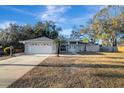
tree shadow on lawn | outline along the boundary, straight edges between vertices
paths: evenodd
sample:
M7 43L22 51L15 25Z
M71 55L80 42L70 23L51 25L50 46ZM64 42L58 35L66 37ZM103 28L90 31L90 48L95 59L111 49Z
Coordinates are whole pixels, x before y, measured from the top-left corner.
M81 55L83 56L79 55L74 56L68 55L66 56L60 55L60 58L62 57L67 58L91 58L89 59L96 58L103 58L116 59L124 59L124 57L111 57L107 56L97 55L91 56L93 55L86 56L88 55L85 56ZM59 58L59 57L55 57L58 58ZM99 61L99 60L98 59L98 61Z
M48 67L72 67L85 68L124 68L124 65L115 65L101 64L41 64L37 66Z
M102 51L104 52L100 51L101 52L80 52L82 53L78 52L78 54L83 55L106 55L109 54L107 55L111 55L111 53L118 54L118 53L122 53L123 52L106 52ZM107 54L106 54L106 53L107 53ZM124 54L124 53L123 53L123 54Z
M103 64L72 64L74 63L67 64L63 63L65 64L56 63L58 64L52 63L54 64L49 63L51 64L47 63L43 63L43 64L36 65L28 64L0 64L0 66L31 66L44 67L71 67L84 68L124 68L124 65L117 65Z
M124 74L114 73L100 73L96 74L93 74L93 76L96 76L106 78L104 77L113 78L124 78Z
M75 53L67 52L62 52L64 53L60 53L60 55L78 55L76 54L81 55L106 55L104 53L100 52L79 52Z
M106 58L117 59L124 59L124 57L104 57Z
M80 53L80 52L77 54L84 55L106 55L101 52L84 52Z

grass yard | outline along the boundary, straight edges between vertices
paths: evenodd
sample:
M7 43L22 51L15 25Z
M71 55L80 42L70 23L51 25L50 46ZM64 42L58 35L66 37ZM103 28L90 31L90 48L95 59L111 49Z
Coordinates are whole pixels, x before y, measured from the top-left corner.
M55 57L50 57L45 60L40 64L36 67L30 71L18 80L9 86L10 87L28 87L49 88L75 88L73 87L80 88L103 88L124 87L124 53L87 53L76 56L75 57L70 55L71 56Z

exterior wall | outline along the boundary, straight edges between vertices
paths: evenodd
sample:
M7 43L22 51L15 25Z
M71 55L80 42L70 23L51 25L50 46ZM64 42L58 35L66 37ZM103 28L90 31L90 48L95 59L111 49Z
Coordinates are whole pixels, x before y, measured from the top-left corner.
M68 52L79 52L80 50L79 49L79 45L74 44L70 44L69 46L68 44Z
M96 52L100 51L100 46L98 45L89 45L85 44L87 45L83 44L70 44L66 46L67 50L64 52L85 52L83 51L92 52ZM86 51L85 49L86 46Z
M100 49L99 45L87 45L86 47L86 51L89 52L98 52Z
M71 46L71 44L67 46L67 52L79 52L83 52L85 49L85 45L80 44L76 45L77 44L73 45L74 47L73 51L72 51Z
M85 51L85 45L83 44L84 45L79 45L79 52L81 52Z
M83 43L79 41L70 41L68 42L67 51L70 52L85 52L86 51L91 52L89 51L93 52L97 52L100 51L100 46L99 45L89 44L91 43L87 44Z
M24 52L26 54L28 54L28 43L25 43L25 47Z
M52 53L55 53L53 54L57 53L57 44L54 42L52 42Z
M81 44L79 45L75 45L75 47L74 51L72 51L70 47L72 45L69 45L67 49L69 53L70 52L83 52L85 51L85 44ZM98 45L86 45L86 51L88 52L92 51L90 52L98 52L100 50L100 46Z

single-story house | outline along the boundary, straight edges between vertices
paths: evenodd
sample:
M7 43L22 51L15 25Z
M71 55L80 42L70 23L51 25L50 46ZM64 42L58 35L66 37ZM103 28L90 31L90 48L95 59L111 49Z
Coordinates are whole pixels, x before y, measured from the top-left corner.
M19 42L22 43L25 45L25 54L53 54L57 53L57 45L55 41L46 37L42 37L40 38L33 39L22 41ZM78 52L82 52L86 51L91 52L98 52L100 48L99 45L96 45L92 43L83 43L82 41L78 40L67 40L65 43L61 44L60 45L60 52L76 52L74 53Z
M39 38L33 39L22 41L19 42L22 43L25 45L25 51L24 49L25 53L26 54L53 54L57 52L57 48L56 43L55 41L46 37L43 37Z

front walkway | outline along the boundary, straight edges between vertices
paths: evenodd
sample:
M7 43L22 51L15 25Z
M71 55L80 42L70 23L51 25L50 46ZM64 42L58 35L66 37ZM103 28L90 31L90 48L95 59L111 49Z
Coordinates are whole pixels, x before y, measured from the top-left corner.
M0 61L0 87L8 87L8 85L9 85L21 77L26 73L29 71L44 60L45 59L49 56L42 56L26 55L20 55L22 56L15 57L8 59Z

